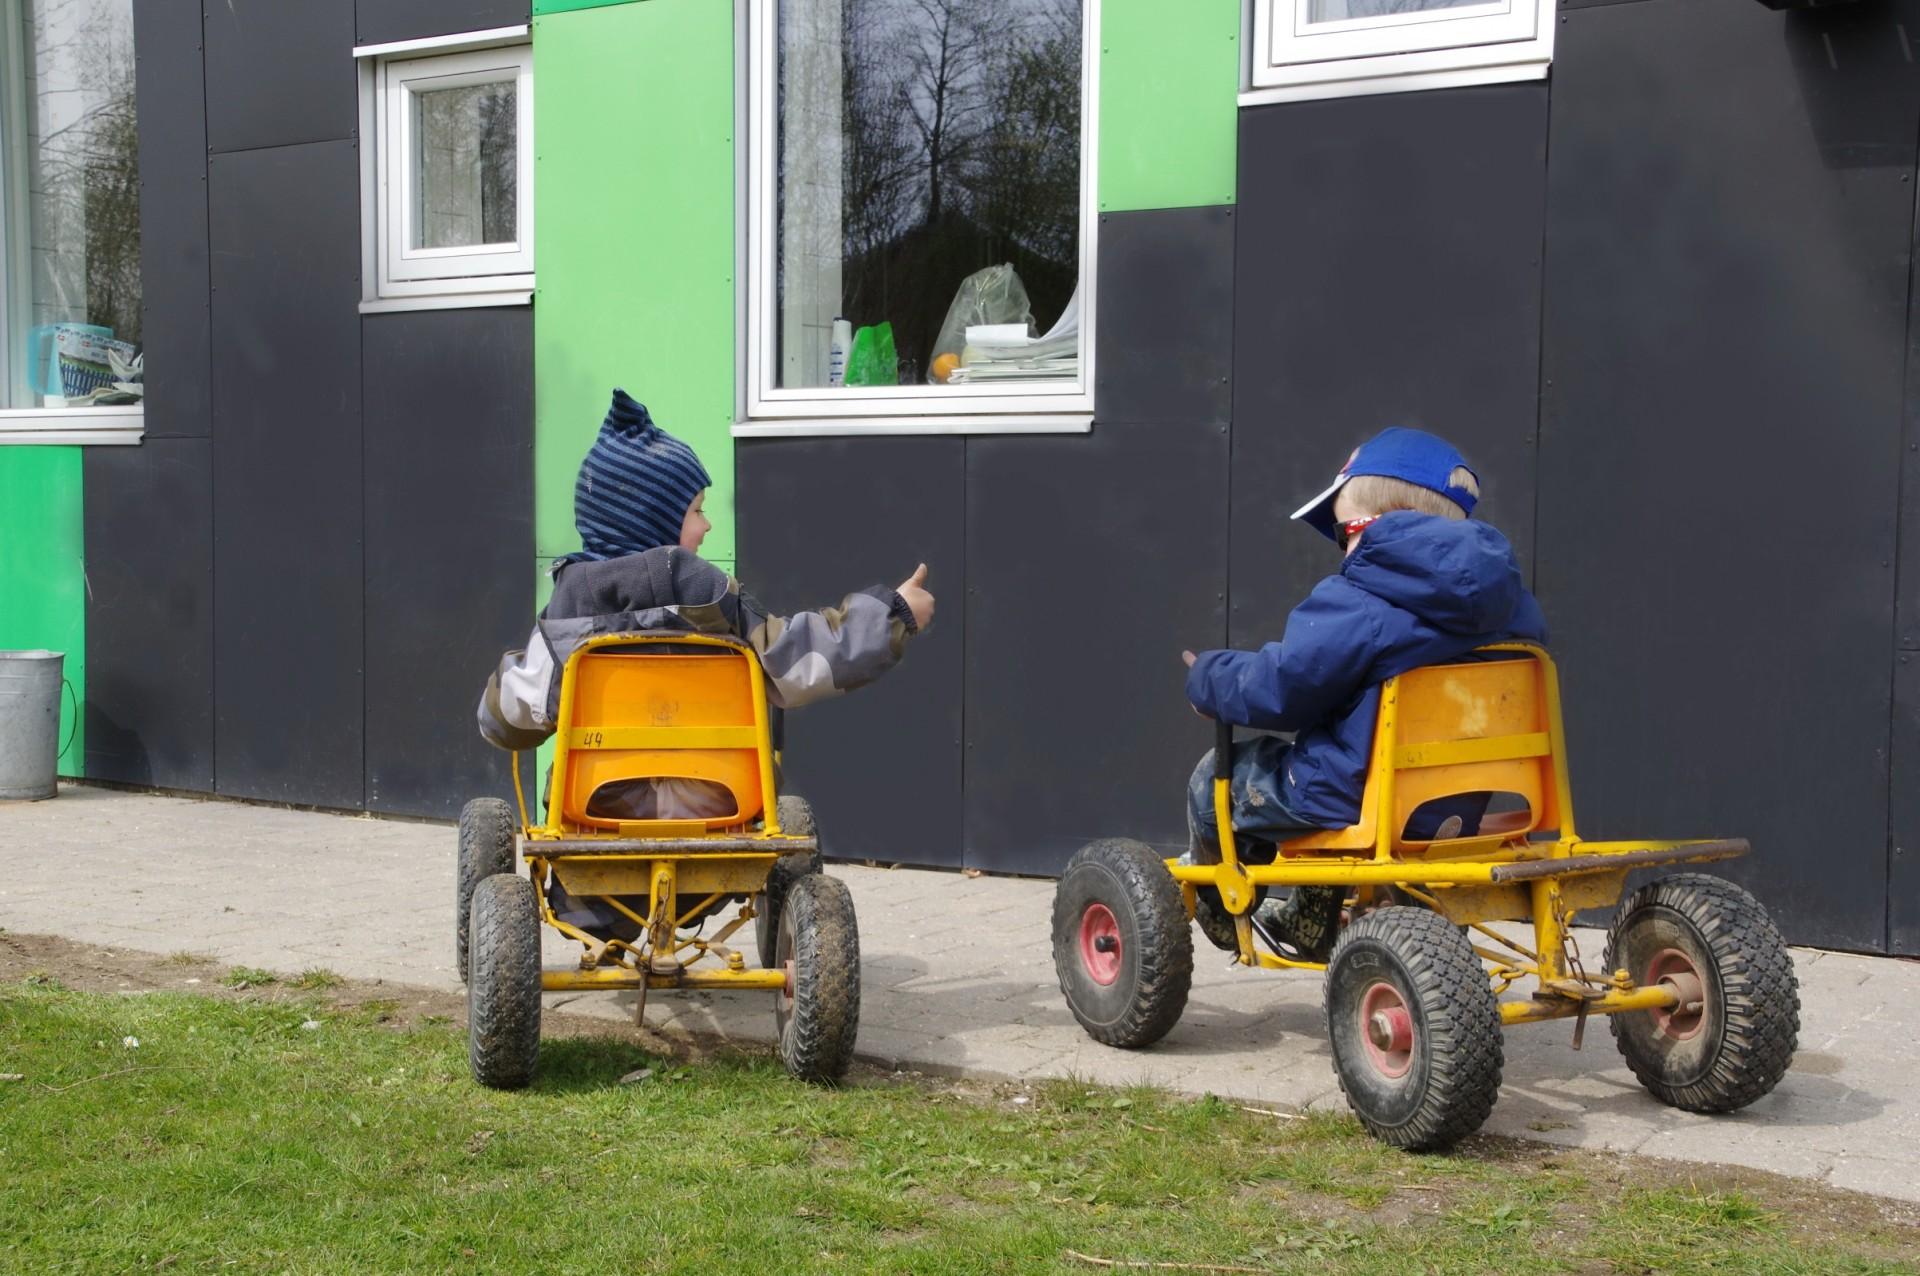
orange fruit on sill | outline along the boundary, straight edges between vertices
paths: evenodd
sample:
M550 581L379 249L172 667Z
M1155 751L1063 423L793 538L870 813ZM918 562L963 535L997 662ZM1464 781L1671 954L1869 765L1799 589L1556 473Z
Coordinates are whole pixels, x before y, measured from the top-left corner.
M938 383L946 383L953 372L959 368L960 362L958 356L952 353L947 353L939 356L933 362L931 369L932 379Z

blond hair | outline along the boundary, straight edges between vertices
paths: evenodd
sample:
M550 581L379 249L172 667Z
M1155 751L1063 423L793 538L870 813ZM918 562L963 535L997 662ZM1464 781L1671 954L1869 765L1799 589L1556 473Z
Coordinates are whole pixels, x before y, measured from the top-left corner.
M1400 479L1376 475L1356 475L1341 489L1360 516L1378 515L1397 510L1406 510L1459 520L1467 517L1466 509L1444 494ZM1463 490L1477 501L1479 495L1477 479L1466 467L1455 467L1448 479L1449 486Z

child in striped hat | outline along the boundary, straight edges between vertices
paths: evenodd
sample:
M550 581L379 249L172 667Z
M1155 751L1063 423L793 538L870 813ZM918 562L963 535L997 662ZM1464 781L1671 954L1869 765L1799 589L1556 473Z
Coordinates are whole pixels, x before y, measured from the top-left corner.
M584 548L555 564L556 577L568 564L613 559L675 544L692 553L699 548L699 536L688 543L682 534L689 520L706 521L697 511L712 480L692 448L654 424L646 408L621 389L616 389L606 419L581 465L575 487L576 526ZM700 528L701 537L711 525Z
M767 613L732 577L697 556L711 524L701 509L711 479L693 449L655 424L643 405L616 389L607 417L581 466L575 488L576 524L583 548L555 562L553 592L524 650L508 652L489 681L478 712L481 735L503 749L532 749L554 732L561 670L575 647L592 635L618 632L675 631L731 634L754 646L767 676L769 699L780 708L791 708L836 696L872 681L901 660L908 638L926 629L935 611L924 563L895 589L876 585L846 596L839 605L782 617ZM654 780L604 800L648 814L607 813L614 818L690 818L723 816L727 811L679 810L700 795L675 792L675 784ZM671 815L654 799L676 799Z

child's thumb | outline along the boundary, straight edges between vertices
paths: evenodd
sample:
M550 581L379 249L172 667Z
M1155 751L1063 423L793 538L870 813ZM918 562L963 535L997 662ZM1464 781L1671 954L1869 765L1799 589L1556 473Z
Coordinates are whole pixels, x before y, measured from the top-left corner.
M924 587L930 571L924 562L919 564L907 583L914 587Z

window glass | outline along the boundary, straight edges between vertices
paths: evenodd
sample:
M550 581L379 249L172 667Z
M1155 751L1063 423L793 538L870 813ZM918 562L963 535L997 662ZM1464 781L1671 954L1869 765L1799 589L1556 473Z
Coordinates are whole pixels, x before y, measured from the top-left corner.
M417 92L413 99L415 198L412 237L414 248L457 248L516 241L517 146L516 141L517 106L514 81L507 81Z
M1372 18L1417 15L1428 11L1464 7L1486 8L1490 0L1308 0L1307 13L1309 22L1320 23Z
M4 230L4 304L0 309L6 408L47 408L138 404L143 396L139 197L131 0L0 0L0 230Z
M362 247L370 286L363 290L363 302L434 304L434 300L531 291L534 262L534 206L529 148L532 136L532 62L530 45L515 45L438 52L402 59L379 59L363 64L363 128L376 139L371 155L363 155L363 222L373 233Z
M774 386L994 385L1015 392L1025 384L1074 382L1080 371L1079 283L1082 200L1082 8L1080 0L781 0L778 6L775 190Z

